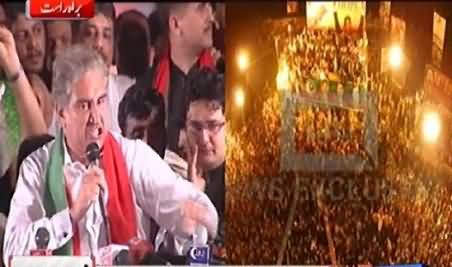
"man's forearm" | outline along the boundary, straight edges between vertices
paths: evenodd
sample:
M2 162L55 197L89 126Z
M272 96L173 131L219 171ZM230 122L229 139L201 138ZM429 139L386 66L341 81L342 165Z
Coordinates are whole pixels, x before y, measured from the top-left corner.
M9 82L12 91L15 98L16 103L18 112L20 117L20 121L22 126L22 138L25 138L29 136L38 135L47 133L47 128L45 122L44 117L40 108L37 100L29 82L22 68L19 68L17 71L19 77L14 81Z

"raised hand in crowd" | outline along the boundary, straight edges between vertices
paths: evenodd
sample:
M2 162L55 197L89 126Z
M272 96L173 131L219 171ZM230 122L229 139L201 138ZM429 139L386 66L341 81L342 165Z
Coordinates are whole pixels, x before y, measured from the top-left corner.
M22 138L29 136L43 134L47 132L47 129L45 121L37 99L21 65L17 52L14 38L11 32L4 26L0 26L0 67L4 72L6 80L10 85L13 91L13 95L15 96L17 108L19 113L22 127Z
M198 161L198 147L196 143L191 140L191 138L186 138L186 142L185 147L187 157L188 165L188 177L191 182L201 191L204 191L206 186L206 181L204 177L203 176L203 169L199 166Z

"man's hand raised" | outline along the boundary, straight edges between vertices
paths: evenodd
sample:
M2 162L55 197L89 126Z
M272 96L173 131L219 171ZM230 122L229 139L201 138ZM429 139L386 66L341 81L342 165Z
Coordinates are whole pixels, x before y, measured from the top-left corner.
M9 30L4 26L0 26L0 67L5 73L7 77L11 77L19 72L21 67L18 55L16 50L15 41L13 35L10 30Z
M189 138L187 136L186 140L186 144L185 146L188 163L188 177L189 179L199 190L204 192L206 184L206 181L203 176L203 171L201 167L199 166L198 161L198 147L196 143Z

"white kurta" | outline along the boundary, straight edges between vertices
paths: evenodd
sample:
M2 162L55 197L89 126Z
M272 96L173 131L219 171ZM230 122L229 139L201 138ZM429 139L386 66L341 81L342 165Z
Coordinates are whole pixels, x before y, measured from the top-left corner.
M181 238L189 241L187 230L183 228L184 222L180 206L183 201L190 199L207 207L206 218L210 232L217 232L218 215L214 206L205 194L194 187L192 183L178 177L162 159L151 148L141 141L137 140L130 140L113 133L123 153L132 188L134 201L136 205L137 225L137 237L141 239L148 239L150 228L150 217L154 218L157 223ZM46 217L43 201L43 197L45 186L45 173L52 141L34 152L24 160L21 166L16 190L11 202L11 208L6 228L4 248L4 259L6 264L11 255L29 255L31 249L35 249L36 245L34 240L37 229L43 226L49 230L50 234L49 249L54 250L62 246L73 237L73 231L70 220L69 209L62 210L50 218ZM83 255L97 256L98 249L105 245L105 231L98 201L95 201L90 207L84 217L78 224L81 240L81 251ZM71 194L77 194L83 178L84 168L81 164L72 162L65 146L65 168L70 165L72 171L75 175L71 189Z

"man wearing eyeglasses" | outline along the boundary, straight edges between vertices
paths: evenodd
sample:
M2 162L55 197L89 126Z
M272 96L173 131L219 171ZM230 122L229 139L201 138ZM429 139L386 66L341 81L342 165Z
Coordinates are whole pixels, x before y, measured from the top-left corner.
M225 184L224 180L225 168L225 127L226 123L224 111L225 110L224 99L224 77L212 69L204 68L195 73L192 78L188 92L188 101L185 108L187 112L186 114L185 127L181 131L184 140L180 140L185 149L185 158L188 168L185 177L190 177L191 182L199 189L207 195L214 205L219 215L219 231L217 241L222 241L223 237L223 224L225 201ZM165 234L165 230L161 229L155 241L156 247L166 252L180 254L184 251L183 244L169 234ZM165 161L174 169L168 150L165 153Z
M221 219L224 211L224 178L225 146L225 127L224 102L224 80L222 76L211 70L204 69L199 72L190 89L185 128L186 128L186 142L185 147L189 169L189 174L195 174L188 177L196 177L192 181L200 190L205 192L214 204Z

